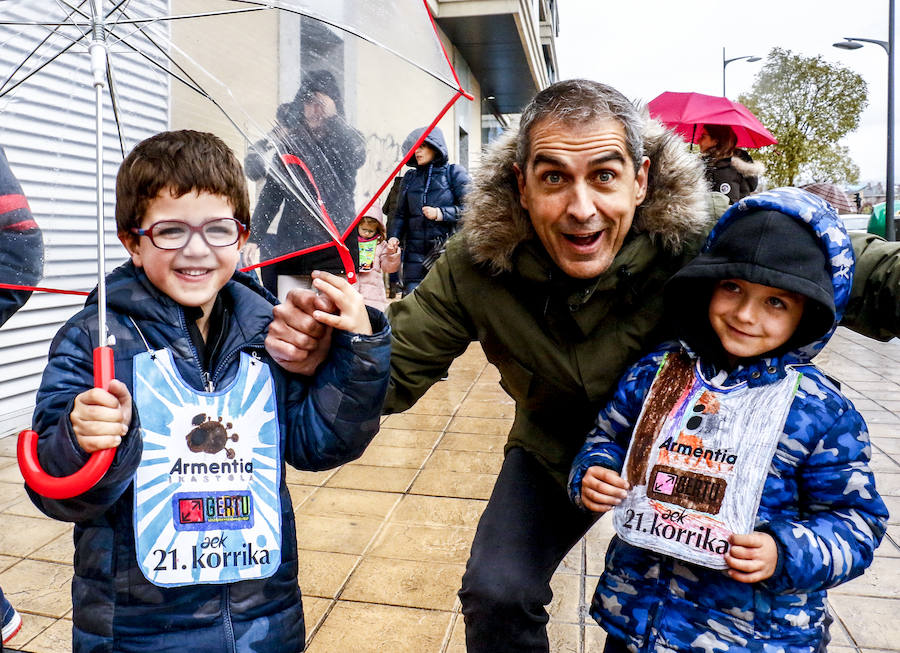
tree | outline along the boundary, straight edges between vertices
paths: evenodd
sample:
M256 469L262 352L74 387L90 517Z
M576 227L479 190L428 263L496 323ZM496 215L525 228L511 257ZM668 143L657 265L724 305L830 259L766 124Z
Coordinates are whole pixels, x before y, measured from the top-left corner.
M867 85L861 76L851 70L826 62L820 55L813 58L792 54L790 50L775 48L769 53L765 64L757 76L750 93L739 98L777 138L778 144L759 151L755 156L766 165L766 177L770 186L789 186L810 182L855 183L859 177L859 170L848 155L847 148L837 144L840 139L858 127L861 112L867 105Z

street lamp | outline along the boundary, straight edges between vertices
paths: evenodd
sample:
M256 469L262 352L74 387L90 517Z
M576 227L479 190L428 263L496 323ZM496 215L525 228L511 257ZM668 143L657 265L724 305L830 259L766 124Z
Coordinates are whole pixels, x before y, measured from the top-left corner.
M726 59L725 51L725 47L723 47L722 60L723 58L722 69L722 79L723 97L726 97L726 84L725 69L728 64L740 60L746 60L749 62L761 61L760 57L750 55Z
M889 241L895 240L894 211L894 77L893 51L894 29L894 0L889 0L888 41L852 37L844 37L845 41L832 44L837 48L849 50L854 50L863 47L863 43L871 43L879 45L884 49L888 57L887 127L886 188L885 215L885 239Z

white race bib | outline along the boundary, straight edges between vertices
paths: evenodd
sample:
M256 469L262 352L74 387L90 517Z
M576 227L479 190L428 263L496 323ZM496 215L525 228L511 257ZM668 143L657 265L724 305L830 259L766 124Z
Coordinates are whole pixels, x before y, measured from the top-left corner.
M752 532L768 470L802 374L789 368L786 377L776 382L750 388L745 383L728 389L715 388L700 376L691 360L683 352L666 355L646 398L627 453L621 475L633 485L625 500L612 511L616 535L631 544L719 570L727 568L723 556L728 551L730 534Z
M134 528L137 559L143 575L153 584L166 587L205 583L224 583L272 576L281 561L281 515L279 494L281 458L274 385L268 365L241 352L240 369L233 383L222 391L207 393L194 390L182 380L167 349L136 355L134 362L134 401L140 414L143 452L134 480Z

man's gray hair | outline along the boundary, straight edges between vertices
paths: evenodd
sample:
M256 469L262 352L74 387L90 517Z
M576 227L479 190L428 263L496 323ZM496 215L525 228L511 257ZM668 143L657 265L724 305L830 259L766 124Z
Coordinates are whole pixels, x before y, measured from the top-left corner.
M610 119L618 121L624 127L627 149L637 173L643 157L643 133L644 118L632 102L617 90L605 84L585 79L572 79L558 82L537 93L521 114L516 151L516 162L523 171L530 155L530 133L534 125L541 121L548 120L568 125L584 124Z

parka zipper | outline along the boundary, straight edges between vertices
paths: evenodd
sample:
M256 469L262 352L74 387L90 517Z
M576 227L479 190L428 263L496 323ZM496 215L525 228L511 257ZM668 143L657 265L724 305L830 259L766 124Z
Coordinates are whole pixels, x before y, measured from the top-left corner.
M265 347L261 345L242 345L232 350L221 357L219 362L212 374L204 373L208 381L209 392L212 392L215 384L219 381L221 373L240 352L246 349L251 357L257 361L261 361L261 357L258 352Z
M223 587L223 617L227 649L227 653L236 653L236 644L232 616L230 608L230 587L226 583Z
M219 362L215 369L211 373L203 369L200 360L199 354L189 334L183 309L180 309L180 315L183 329L188 335L188 341L190 349L199 371L203 384L205 390L210 393L215 391L215 385L219 378L219 376L225 368L238 353L244 349L249 350L250 355L254 357L258 362L261 358L257 352L264 349L264 345L242 345L237 347L226 354L219 357Z

